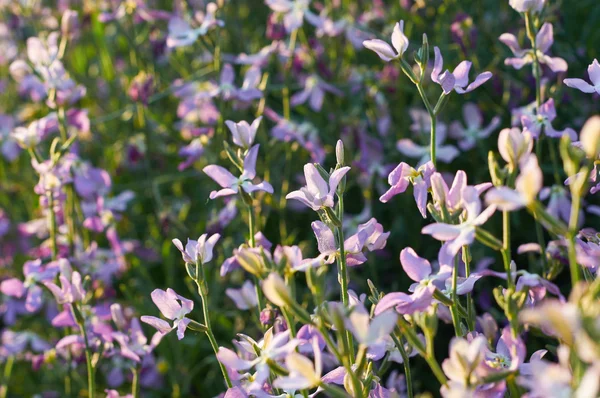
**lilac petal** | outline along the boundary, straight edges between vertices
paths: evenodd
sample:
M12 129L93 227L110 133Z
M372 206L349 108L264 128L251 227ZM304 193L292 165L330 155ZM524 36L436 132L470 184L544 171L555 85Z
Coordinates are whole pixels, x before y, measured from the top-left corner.
M456 225L447 224L443 223L434 223L424 227L421 232L424 234L432 235L436 239L442 241L446 241L451 240L456 238L460 235L461 231L460 227Z
M346 369L342 366L336 368L329 372L321 378L322 383L332 384L343 385L344 381L344 379L347 373Z
M428 308L431 302L435 286L430 285L417 289L417 291L411 295L400 292L390 293L384 296L378 303L373 314L377 315L391 308L395 308L400 314L409 315L415 312L424 310L424 309Z
M492 73L487 71L478 75L475 80L464 89L456 88L457 93L461 93L459 94L466 93L472 91L487 81L492 77Z
M26 310L30 312L34 312L38 311L41 307L43 303L43 293L42 288L36 285L29 288L26 300L25 305Z
M492 204L496 205L499 210L504 211L513 211L521 208L525 206L526 202L520 193L507 187L498 187L490 190L486 195L485 199L488 204Z
M209 196L210 200L220 197L228 196L237 194L239 192L235 189L229 188L225 188L217 191L212 191Z
M220 347L217 354L217 357L220 362L228 368L240 371L247 370L252 367L252 362L241 359L239 357L235 352L227 348Z
M423 218L426 218L427 194L427 183L424 181L420 181L414 185L413 190L413 195L415 199L418 208Z
M568 63L563 59L559 57L552 57L545 55L541 58L541 62L546 64L552 71L556 73L561 72L566 72L568 69Z
M311 96L310 94L309 105L310 107L313 111L318 112L321 110L323 104L325 92L321 89L317 87L312 90Z
M542 25L536 36L536 41L537 49L543 53L546 53L553 44L553 25L547 22Z
M428 148L423 146L419 146L410 139L400 139L396 145L397 150L404 155L413 158L420 158L424 155L428 153Z
M499 41L500 41L509 47L509 48L513 53L516 57L521 57L524 53L525 51L521 49L521 48L515 35L508 33L504 33L499 37Z
M189 324L190 320L191 319L185 318L182 319L182 320L178 322L177 327L177 334L178 340L182 340L184 337L185 332L188 324Z
M413 249L408 247L401 251L400 256L400 261L403 268L406 273L413 281L418 282L426 278L431 274L432 270L431 266L428 260L419 257Z
M397 55L393 48L387 43L385 41L378 39L372 39L370 40L363 41L363 46L368 49L374 51L383 61L388 62L397 57Z
M592 63L588 67L588 72L589 78L593 85L596 86L600 86L600 64L599 64L597 59L594 59Z
M151 297L154 303L165 317L169 319L175 319L178 313L181 309L181 307L174 296L167 291L164 291L160 289L156 289L151 293Z
M457 84L455 76L447 70L439 77L439 83L443 90L444 94L450 94Z
M16 278L11 278L3 281L0 285L0 291L4 294L8 296L20 298L23 296L26 290L22 281Z
M256 164L257 156L260 144L256 144L248 152L244 160L244 168L243 177L252 180L256 175Z
M233 68L231 64L225 64L223 67L220 77L220 84L223 85L233 85L235 78L235 74Z
M295 190L297 191L293 191L286 195L286 199L289 200L291 199L300 201L301 202L312 209L316 211L320 209L320 206L315 204L314 202L307 197L306 193L302 190Z
M320 253L327 253L336 252L337 248L334 235L330 228L327 225L320 221L316 221L310 224L312 228L318 243L318 249Z
M431 75L432 82L433 81L439 84L440 83L439 76L442 71L443 65L443 59L440 51L439 49L436 45L434 48L434 66Z
M577 89L585 93L592 93L596 91L595 87L591 85L585 81L581 79L575 78L568 78L563 80L564 84L569 87Z
M399 21L401 22L395 24L391 38L392 44L393 46L400 56L406 51L409 45L408 38L403 34L404 26L404 21Z
M506 58L504 62L506 66L511 66L517 70L520 70L523 66L527 65L532 62L531 58L529 57L525 57L521 58Z
M217 165L210 165L205 167L204 167L203 171L223 188L229 188L237 183L237 178L230 173L229 171L222 167Z
M171 325L165 321L159 318L152 316L143 316L139 319L143 322L157 329L160 333L165 334L169 333L172 329Z
M248 398L247 394L243 389L238 386L230 388L225 392L224 398Z
M400 183L393 186L381 196L379 200L383 203L387 203L390 199L398 194L405 192L410 182L406 179L402 179Z
M329 195L334 195L336 191L338 186L342 179L350 169L350 167L346 166L347 167L342 167L334 171L331 175L329 181Z
M459 150L455 147L451 145L442 145L437 147L437 159L445 163L450 163L460 154Z
M309 89L306 88L301 91L293 95L290 99L290 104L295 107L306 102L310 96L311 92Z
M473 64L469 61L462 61L454 70L452 73L455 79L455 86L458 86L460 88L464 88L468 83L469 78L468 77L470 69Z
M263 181L258 184L252 184L247 182L242 185L242 187L246 192L251 193L257 191L263 191L268 193L273 194L274 190L271 184L267 182Z
M328 184L320 174L316 167L311 163L309 163L304 166L304 172L308 190L313 196L322 197L326 196L328 193Z
M472 274L467 278L459 277L457 283L457 295L463 295L472 292L475 282L479 280L483 275ZM446 283L446 288L450 290L452 282L449 279Z

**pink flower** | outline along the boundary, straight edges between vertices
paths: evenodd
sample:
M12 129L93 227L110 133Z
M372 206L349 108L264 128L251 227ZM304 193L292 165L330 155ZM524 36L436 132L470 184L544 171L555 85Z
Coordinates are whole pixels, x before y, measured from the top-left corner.
M222 167L217 165L210 165L205 167L203 171L224 189L210 192L210 200L219 197L237 194L241 189L248 194L257 191L264 191L269 193L273 193L273 187L267 182L261 182L253 185L252 181L256 176L256 163L259 145L257 144L250 149L244 160L244 166L242 174L239 178L232 175L229 171Z
M439 49L436 45L434 48L435 57L433 70L431 74L431 79L442 87L444 93L449 94L454 90L459 94L463 94L472 91L484 83L492 77L492 72L484 72L478 75L474 81L470 85L468 76L472 63L469 61L462 61L451 74L447 69L444 73L441 73L443 68L443 59Z
M304 173L307 185L299 190L291 192L285 198L290 199L298 200L315 211L317 211L325 207L333 208L334 204L334 196L338 186L344 176L350 169L350 167L341 167L333 172L327 182L312 163L309 163L304 166Z
M214 234L208 238L208 234L202 234L198 240L192 240L188 238L187 245L186 243L185 250L182 243L179 239L173 239L172 242L182 254L183 259L187 263L194 264L198 261L203 264L205 264L211 261L213 257L213 249L216 243L220 239L220 234Z
M427 192L431 185L430 179L435 169L432 162L430 160L416 170L404 162L400 163L388 176L388 182L391 188L379 198L381 202L385 203L398 194L405 192L409 184L412 184L414 188L414 197L421 215L426 219Z
M547 22L542 25L536 36L537 56L540 63L545 64L554 72L565 72L568 68L568 64L564 59L556 57L551 57L546 54L553 43L553 26ZM505 64L513 67L518 70L524 66L532 63L534 59L533 49L523 49L519 46L517 38L513 34L505 33L498 38L501 42L508 46L515 56L514 58L506 58Z
M169 288L165 291L160 289L156 289L151 293L151 297L154 303L159 309L163 316L174 322L172 326L167 322L159 318L152 316L142 316L141 321L152 326L164 335L177 328L177 335L179 340L183 339L186 328L191 320L185 316L193 310L194 302L179 295L173 290Z
M408 38L405 36L403 31L404 27L404 21L401 21L395 24L391 37L391 41L394 48L384 41L379 39L375 39L367 40L363 42L364 47L373 51L384 61L388 62L394 59L401 58L408 48L409 42Z
M458 145L463 151L469 150L476 146L477 141L486 139L494 132L499 125L501 120L499 116L495 116L485 128L483 125L483 118L481 112L475 103L466 103L463 107L463 118L466 126L465 127L458 121L452 123L450 126L449 134L451 138L459 140Z

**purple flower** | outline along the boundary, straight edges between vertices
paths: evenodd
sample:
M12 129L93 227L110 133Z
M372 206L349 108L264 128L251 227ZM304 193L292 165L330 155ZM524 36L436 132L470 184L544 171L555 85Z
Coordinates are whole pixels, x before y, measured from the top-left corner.
M315 211L317 211L325 207L333 208L334 204L334 196L338 186L344 176L350 169L350 167L341 167L333 172L327 182L321 175L316 167L311 163L304 165L304 173L307 185L299 190L293 191L286 195L286 199L293 199L298 200Z
M141 316L141 321L152 326L164 335L177 328L177 336L179 340L183 339L185 331L191 320L185 316L193 310L194 302L179 295L173 290L169 288L165 291L160 289L156 289L151 293L151 297L154 303L159 309L163 316L170 320L174 321L173 326L161 319L153 316Z
M343 95L342 91L341 91L334 86L323 81L316 75L308 76L304 81L304 89L301 91L293 95L290 99L290 104L293 106L297 106L308 101L310 107L313 111L318 112L321 110L326 92L339 96Z
M233 301L238 309L245 310L252 308L257 306L257 298L255 285L251 281L246 281L240 289L235 289L229 288L225 290L225 292L229 298Z
M112 332L112 337L119 343L121 350L120 355L136 362L141 363L144 356L149 355L160 342L164 334L160 332L156 332L152 338L150 344L148 344L148 340L143 333L138 318L133 318L130 323L129 327L117 332ZM120 306L114 303L111 307L111 313L113 313L113 320L118 324L119 318L115 319L114 314L120 312Z
M435 170L433 163L429 161L416 170L404 162L400 163L388 176L388 182L391 188L380 197L380 201L384 203L388 202L391 198L398 194L405 192L409 184L413 184L414 197L421 215L426 219L427 192L431 185L430 178Z
M486 348L485 358L483 363L492 371L505 370L516 370L524 363L526 352L526 348L524 343L519 336L513 338L510 327L505 327L500 338L497 343L495 353Z
M450 344L450 351L449 358L445 359L442 364L442 368L449 380L448 386L443 386L441 392L443 397L462 396L475 396L473 395L450 395L448 390L453 390L463 388L469 388L469 386L477 384L479 377L477 370L485 359L485 352L487 348L487 343L486 339L482 334L469 341L466 339L458 337L453 338Z
M466 103L463 107L463 118L467 127L465 127L458 121L452 123L450 126L449 134L451 138L458 140L458 147L464 151L472 149L476 145L477 141L487 139L491 134L499 125L501 120L499 116L495 116L487 126L483 128L483 118L481 112L476 104L470 103Z
M59 304L71 304L82 301L85 296L85 292L83 289L81 274L76 271L71 271L70 266L69 266L62 269L59 278L61 285L60 289L54 282L45 281L44 284L53 294Z
M180 148L178 152L178 155L186 158L178 166L178 170L182 171L193 165L197 160L201 158L205 151L202 142L201 138L197 138L192 140L189 144Z
M573 142L577 139L577 135L575 131L570 128L560 131L555 130L552 126L551 122L556 118L556 110L554 104L554 100L551 98L539 107L537 115L522 115L521 120L524 130L522 131L530 133L532 137L537 139L540 135L543 127L545 135L555 138L559 138L567 134Z
M321 358L321 350L319 346L317 338L313 338L312 342L314 358L314 362L302 355L292 351L285 359L286 367L289 372L288 376L283 376L278 378L273 382L273 386L288 391L309 389L321 385L321 377L323 366Z
M377 315L393 307L399 314L406 315L410 315L416 312L421 312L426 310L432 304L433 298L433 294L435 290L435 286L432 284L418 288L415 292L410 295L402 292L395 292L386 294L378 303L373 314Z
M394 59L401 58L408 48L409 42L408 38L404 34L404 21L401 21L395 24L391 37L391 41L394 48L384 41L379 39L374 39L363 41L364 47L373 51L384 61L388 62Z
M215 14L218 9L217 5L214 3L207 3L206 12L202 18L201 25L197 28L192 28L188 22L178 17L173 17L169 20L168 29L168 34L166 42L168 48L188 46L192 44L197 40L199 36L204 36L209 30L215 26L224 26L224 22L215 18Z
M568 68L568 64L564 59L556 57L551 57L546 54L553 43L553 25L547 22L542 25L536 36L537 56L540 63L545 64L554 72L565 72ZM506 58L505 64L513 67L518 70L524 66L530 64L534 61L533 49L523 49L519 46L517 38L513 34L505 33L498 38L501 42L508 46L515 56L514 58Z
M173 239L172 242L182 254L183 259L186 263L195 264L198 260L201 264L205 264L211 261L213 257L213 249L216 243L220 239L220 234L215 234L209 237L208 234L203 234L196 240L188 239L187 243L184 249L182 242L178 239Z
M594 59L592 63L588 67L588 73L589 79L592 84L590 84L585 81L581 79L575 78L570 78L564 79L564 83L569 87L575 88L585 93L596 93L600 94L600 65L597 59Z
M251 147L254 142L257 131L258 128L262 119L262 116L254 120L251 125L245 121L241 121L237 123L229 120L225 121L225 123L231 132L233 137L233 142L237 145L241 147L246 149Z
M286 31L289 33L302 27L305 14L310 12L309 10L310 0L265 0L266 5L270 7L276 14L283 14L283 20Z
M257 191L264 191L269 193L273 193L273 187L267 182L261 182L253 185L252 181L256 176L256 163L259 146L258 143L249 150L244 160L244 166L242 174L238 179L229 172L229 171L222 167L217 165L211 165L204 167L203 171L224 189L210 192L210 199L214 199L218 197L237 194L241 188L244 192L249 193Z
M26 310L30 312L36 312L42 306L42 288L36 284L52 280L58 272L58 267L52 267L49 263L49 267L43 267L40 259L33 261L27 261L23 266L23 271L25 278L24 282L16 278L10 278L3 281L0 285L0 291L4 294L13 297L20 298L27 294L25 305Z
M468 186L463 189L462 196L464 215L463 221L457 225L442 223L436 223L428 225L422 229L422 233L432 235L434 238L448 243L447 250L452 256L456 255L462 246L470 245L475 240L475 231L476 227L483 225L496 210L496 206L490 206L486 209L482 211L478 191L473 187Z
M469 61L462 61L451 74L448 70L442 73L443 65L443 59L437 45L434 49L435 56L434 65L431 75L431 79L442 87L444 94L449 94L454 90L459 94L463 94L472 91L484 83L492 77L492 72L484 72L478 75L470 85L468 76L472 63Z

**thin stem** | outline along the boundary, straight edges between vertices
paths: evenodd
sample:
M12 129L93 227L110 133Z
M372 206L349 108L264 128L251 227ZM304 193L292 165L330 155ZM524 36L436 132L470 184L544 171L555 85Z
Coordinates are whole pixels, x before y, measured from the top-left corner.
M405 373L405 378L407 390L407 394L408 398L413 398L413 388L412 383L411 370L409 361L409 357L402 343L394 333L392 333L391 336L398 349L403 360L404 369Z
M469 331L474 331L475 329L474 302L473 304L472 294L469 292L467 295L467 324ZM468 245L463 247L465 270L465 277L468 278L471 274L471 256L470 249Z
M7 357L3 375L2 385L0 387L0 398L6 398L7 396L9 386L9 382L11 377L14 361L14 356L11 355Z
M572 190L572 200L567 237L568 245L568 254L572 287L582 279L582 272L577 262L577 256L575 242L579 221L579 216L581 205L581 193L586 191L587 182L589 178L590 170L590 166L584 166L580 172L581 172L584 183L580 190Z
M514 282L511 273L511 257L510 234L510 214L507 210L502 212L503 220L503 239L502 254L504 265L505 271L507 274L507 284L509 288L514 288Z
M247 207L248 212L249 238L249 244L252 248L256 246L255 237L255 218L253 208L251 203ZM261 312L264 307L264 303L263 294L260 285L259 279L255 275L254 279L255 285L255 291L257 299L257 306L259 321L260 319Z
M54 210L54 199L53 192L49 191L47 195L48 205L48 210L49 214L48 214L50 225L50 236L52 255L52 260L57 260L58 256L57 233L57 225L56 216Z
M140 365L136 364L133 368L132 394L134 398L139 398L140 396Z
M204 289L201 288L200 281L196 280L198 287L198 292L201 298L204 319L204 323L207 329L205 333L209 340L216 357L218 355L219 348L213 333L210 320L208 308L208 303L206 295L204 293ZM218 362L225 381L228 388L232 388L232 383L230 379L226 369L217 357Z
M80 329L81 337L83 338L85 347L85 353L87 370L88 386L88 398L94 398L95 394L95 374L93 365L92 360L92 353L90 348L89 341L87 333L84 322L77 322Z
M337 228L338 246L339 250L338 267L338 281L340 285L342 303L347 308L349 304L348 281L348 273L347 269L345 248L344 246L345 242L343 228L344 200L343 195L338 195L338 213L337 215L341 225ZM348 354L350 358L354 358L354 353L353 340L350 332L346 330L345 337L345 343L349 346Z
M453 324L455 330L455 334L458 338L462 336L461 323L457 308L458 298L457 292L458 270L458 256L456 256L454 261L454 265L452 273L452 296L453 304L450 308L451 315Z

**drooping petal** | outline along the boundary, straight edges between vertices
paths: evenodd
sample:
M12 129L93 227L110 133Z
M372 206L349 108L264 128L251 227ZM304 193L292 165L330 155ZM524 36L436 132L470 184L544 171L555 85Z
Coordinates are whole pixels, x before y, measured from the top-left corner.
M596 91L595 87L583 80L578 78L568 78L563 80L564 84L569 87L577 89L585 93L592 93Z
M151 294L151 297L154 303L165 317L169 319L175 319L178 313L181 309L181 305L177 302L176 297L163 290L159 289L155 289Z
M229 171L222 167L217 165L209 165L204 167L203 171L223 188L229 188L236 184L237 178L230 173Z
M408 247L401 251L400 256L400 261L403 268L406 273L413 281L418 282L426 278L431 274L432 270L431 266L428 260L423 258L419 257L413 249Z
M171 325L167 322L166 321L156 317L152 316L143 316L139 319L143 322L157 329L160 333L165 334L169 333L172 329Z
M442 241L446 241L454 239L461 233L461 229L458 225L454 225L442 223L434 223L424 227L421 232L424 234L432 235L436 239Z
M363 41L363 46L368 49L374 51L383 61L388 62L397 57L397 55L393 48L387 43L385 41L378 39L372 39L370 40Z

